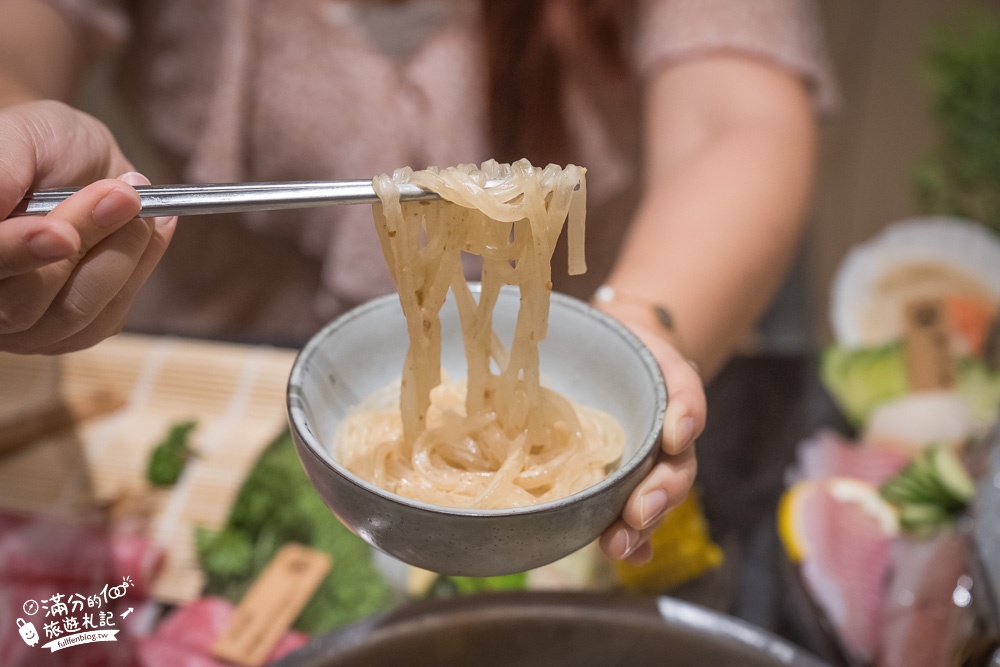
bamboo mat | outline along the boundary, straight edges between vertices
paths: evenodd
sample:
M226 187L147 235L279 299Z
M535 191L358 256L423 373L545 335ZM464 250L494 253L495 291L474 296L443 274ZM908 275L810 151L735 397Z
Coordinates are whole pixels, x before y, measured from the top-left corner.
M194 527L217 529L223 525L240 486L260 453L285 427L285 386L295 353L288 350L166 338L120 335L90 349L53 359L0 354L0 415L29 409L51 398L57 391L70 398L101 390L119 392L127 401L125 408L0 456L0 508L72 517L84 515L96 506L137 495L147 500L151 510L150 536L167 550L167 560L153 588L153 597L164 602L181 602L198 597L204 582L194 552ZM149 453L174 423L185 420L198 421L190 442L200 455L189 463L177 484L168 491L153 491L144 480Z

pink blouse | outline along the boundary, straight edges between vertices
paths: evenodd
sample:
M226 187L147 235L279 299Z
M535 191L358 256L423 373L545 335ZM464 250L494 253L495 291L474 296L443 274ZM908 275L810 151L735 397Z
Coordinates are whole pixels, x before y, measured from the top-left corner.
M121 87L140 125L182 182L256 181L365 178L403 166L449 165L488 159L485 77L478 2L464 0L212 0L137 0L128 4L104 0L47 0L60 10L92 52L121 49ZM181 221L172 246L132 310L131 329L297 343L342 309L393 289L366 207L332 207L244 216L241 220L194 218ZM797 74L809 85L818 111L833 109L837 96L812 0L642 0L633 43L634 66L643 79L675 61L723 49L750 53ZM584 85L582 78L569 81L565 90L569 125L580 164L587 166L590 191L588 234L589 279L561 287L585 295L607 273L637 194L639 145L638 90L623 91L625 103L602 104L600 87Z

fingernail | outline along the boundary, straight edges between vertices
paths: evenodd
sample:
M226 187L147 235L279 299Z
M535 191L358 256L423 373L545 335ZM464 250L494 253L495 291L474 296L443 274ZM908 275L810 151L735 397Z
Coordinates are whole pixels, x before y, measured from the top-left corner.
M692 441L694 430L694 422L692 417L684 417L675 422L673 428L672 441L674 449L674 453L678 452L686 447Z
M631 532L628 528L621 527L612 538L609 551L613 554L620 554L619 559L627 557L635 548L635 540L632 539Z
M44 260L53 260L64 259L75 253L77 249L70 239L50 229L41 229L26 238L27 247L36 258Z
M176 225L178 218L177 216L156 216L153 220L157 229L164 231Z
M140 173L132 171L121 175L118 179L132 186L139 186L150 185L150 180Z
M626 558L634 552L640 545L638 538L638 535L633 535L632 531L628 529L625 530L626 535L625 546L625 550L623 551L622 558Z
M135 197L119 189L112 189L100 200L93 210L93 218L96 224L103 226L109 226L121 223L134 217L138 208Z
M655 489L641 496L639 508L640 520L640 527L644 529L649 527L658 521L666 512L668 500L667 494L662 489Z

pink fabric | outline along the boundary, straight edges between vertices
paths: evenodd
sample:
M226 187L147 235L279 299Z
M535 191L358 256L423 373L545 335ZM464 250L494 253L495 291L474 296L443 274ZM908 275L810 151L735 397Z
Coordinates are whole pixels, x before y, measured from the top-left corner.
M490 158L486 134L485 77L478 3L467 0L303 0L291 3L274 0L135 0L131 3L132 33L125 46L123 85L140 123L183 181L286 180L364 178L402 166L450 165ZM237 225L182 223L174 244L133 311L132 326L200 335L256 330L272 338L300 338L346 307L393 290L366 207L333 207L244 217L253 234ZM634 47L636 68L645 77L672 61L726 48L750 52L797 73L809 83L820 110L830 109L836 97L811 0L641 0ZM610 106L596 101L609 88L570 81L567 86L568 119L581 164L588 166L591 219L588 244L594 281L600 279L618 245L633 199L602 210L602 204L625 198L639 171L637 94ZM103 27L121 19L104 0L47 0L62 9L84 39L109 40L115 33ZM242 272L241 292L225 299L232 272ZM312 291L304 307L301 291ZM272 261L260 260L262 250Z
M800 76L810 88L816 108L822 113L829 113L837 108L839 97L817 16L818 9L812 0L646 0L642 28L636 50L639 67L647 74L673 61L687 59L719 50L743 52L765 59Z

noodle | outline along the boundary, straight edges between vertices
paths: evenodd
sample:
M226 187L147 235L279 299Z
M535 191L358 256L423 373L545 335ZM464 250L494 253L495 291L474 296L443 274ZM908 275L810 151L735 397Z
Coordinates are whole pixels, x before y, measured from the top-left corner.
M410 340L400 384L375 393L356 408L340 426L336 437L339 459L358 476L399 495L431 503L464 508L507 508L543 502L570 495L599 481L620 458L625 435L616 420L603 412L577 405L540 384L537 344L546 337L551 288L550 262L557 240L568 217L571 274L584 272L583 239L586 196L584 170L576 166L536 168L522 160L507 166L496 162L414 172L407 168L373 180L381 202L373 207L380 243L398 290ZM466 382L442 382L440 310L450 288L457 304L468 369ZM493 330L492 315L502 285L517 285L521 299L512 344L506 351ZM482 256L481 292L477 301L464 278L461 252ZM440 194L442 201L401 203L398 185L409 182Z

